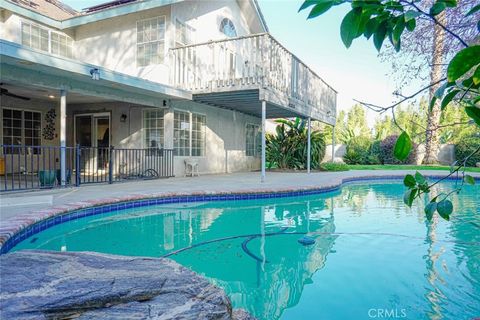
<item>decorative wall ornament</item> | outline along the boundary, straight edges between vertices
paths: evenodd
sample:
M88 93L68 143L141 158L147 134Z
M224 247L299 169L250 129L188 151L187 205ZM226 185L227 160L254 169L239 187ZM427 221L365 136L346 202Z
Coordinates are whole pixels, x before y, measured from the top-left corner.
M45 140L53 140L55 137L55 124L56 114L55 109L50 109L45 115L45 126L43 129L42 135Z

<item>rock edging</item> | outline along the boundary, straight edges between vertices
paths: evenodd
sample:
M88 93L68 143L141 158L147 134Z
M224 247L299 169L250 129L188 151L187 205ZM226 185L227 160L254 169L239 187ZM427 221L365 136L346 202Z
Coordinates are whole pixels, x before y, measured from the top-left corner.
M241 310L233 310L231 302L222 289L212 284L205 278L169 259L161 258L127 257L88 252L55 252L31 250L24 250L0 256L0 274L1 284L0 301L1 319L8 319L169 319L254 320L252 316Z

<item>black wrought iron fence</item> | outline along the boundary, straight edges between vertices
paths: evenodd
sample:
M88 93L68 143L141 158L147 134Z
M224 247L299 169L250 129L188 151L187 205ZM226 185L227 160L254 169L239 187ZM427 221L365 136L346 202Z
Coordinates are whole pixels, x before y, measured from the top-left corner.
M109 183L139 179L151 179L173 177L173 150L156 148L138 149L106 147L91 147L77 146L75 147L65 147L65 156L66 156L64 185L69 186L93 183ZM0 145L0 192L7 191L58 187L62 186L61 175L61 147L55 146Z

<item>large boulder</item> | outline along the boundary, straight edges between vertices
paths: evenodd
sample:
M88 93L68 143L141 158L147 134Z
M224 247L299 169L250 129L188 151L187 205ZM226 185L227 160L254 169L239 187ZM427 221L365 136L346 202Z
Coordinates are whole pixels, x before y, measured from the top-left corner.
M117 256L88 252L72 252L21 251L0 256L0 272L1 286L0 301L1 319L176 319L219 319L223 320L240 318L245 320L254 318L244 312L240 311L233 312L230 301L223 290L210 283L204 278L188 269L169 259L161 259Z

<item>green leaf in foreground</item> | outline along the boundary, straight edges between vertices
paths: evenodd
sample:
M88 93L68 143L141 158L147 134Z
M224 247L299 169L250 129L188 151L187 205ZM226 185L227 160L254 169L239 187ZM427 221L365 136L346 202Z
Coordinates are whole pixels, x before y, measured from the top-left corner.
M446 107L460 91L461 90L453 90L447 94L443 99L441 103L441 110L444 110Z
M324 13L330 9L333 5L334 4L333 1L320 1L320 2L316 4L310 12L308 16L308 19L311 19L316 17Z
M432 111L435 104L437 100L437 97L435 96L433 96L430 102L429 107L429 111Z
M477 12L478 11L480 11L480 4L479 4L475 6L468 12L467 13L465 16L469 16Z
M437 208L437 203L435 202L431 202L425 206L424 211L429 222L432 219L433 215Z
M405 186L411 188L409 187L414 187L416 185L416 181L413 175L409 174L407 174L404 179L404 184Z
M405 22L407 22L411 20L416 18L421 15L421 13L417 11L410 10L406 12L405 12L404 16Z
M474 73L472 77L473 84L476 85L480 84L480 66L478 66Z
M318 1L316 0L306 0L301 6L298 11L299 12L309 7L318 3Z
M412 206L414 200L417 193L417 189L413 188L415 189L410 189L405 192L403 200L406 205L410 207Z
M355 8L346 14L342 22L340 28L341 34L341 38L345 46L348 48L351 46L353 40L361 34L363 33L362 26L365 27L362 23L362 8Z
M430 15L434 16L439 14L444 10L445 10L447 6L444 2L440 1L437 1L430 9Z
M424 184L426 183L426 179L425 178L420 172L416 171L415 175L415 179L418 184Z
M386 36L387 30L387 23L386 21L382 21L377 28L374 34L374 39L373 37L374 44L377 50L380 51Z
M475 181L474 177L473 177L469 175L465 175L464 180L467 184L474 185L475 185Z
M480 126L480 108L473 106L467 106L466 108L465 106L465 111L470 118L472 118L475 123Z
M403 131L401 135L398 138L395 145L394 150L394 155L397 159L402 161L406 159L407 159L408 156L412 148L412 142L408 134L404 131Z
M455 81L458 79L475 66L480 63L480 45L476 45L474 46L468 47L460 51L453 57L448 66L447 73L448 81L451 82Z
M453 206L450 200L446 200L446 199L439 202L438 201L437 207L437 211L441 217L445 219L445 220L449 220L449 217L450 215L453 211Z

